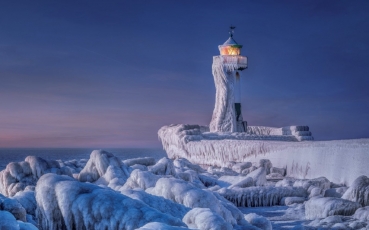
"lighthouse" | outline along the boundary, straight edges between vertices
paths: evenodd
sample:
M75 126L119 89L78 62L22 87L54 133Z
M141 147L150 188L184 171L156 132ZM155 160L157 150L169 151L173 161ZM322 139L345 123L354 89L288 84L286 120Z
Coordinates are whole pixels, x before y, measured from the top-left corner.
M210 128L210 132L247 132L247 122L243 120L241 102L241 71L247 68L247 57L241 55L241 50L242 46L235 41L233 37L235 27L231 26L228 40L222 45L218 46L221 55L213 57L212 72L214 79L216 90L216 95L215 106L209 128Z

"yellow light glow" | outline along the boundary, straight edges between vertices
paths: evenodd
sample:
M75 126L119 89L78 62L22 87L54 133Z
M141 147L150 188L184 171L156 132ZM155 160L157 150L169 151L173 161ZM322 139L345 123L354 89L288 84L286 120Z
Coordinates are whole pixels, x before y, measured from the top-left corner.
M225 47L222 47L220 51L221 55L240 55L240 48L229 46Z

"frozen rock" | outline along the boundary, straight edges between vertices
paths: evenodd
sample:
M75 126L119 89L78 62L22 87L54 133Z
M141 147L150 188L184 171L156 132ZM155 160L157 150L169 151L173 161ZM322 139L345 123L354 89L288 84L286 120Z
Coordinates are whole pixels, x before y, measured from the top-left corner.
M285 177L283 180L279 181L274 185L277 187L282 187L293 186L293 185L296 180L295 178L289 177Z
M340 230L346 230L348 228L345 224L341 223L335 223L337 224L334 224L330 227L333 229L338 230L342 229Z
M356 210L362 206L355 202L339 198L329 197L313 197L305 203L305 213L306 219L312 220L318 218L324 218L330 216L336 215L340 215L349 216L355 213Z
M238 174L238 173L229 168L225 167L218 168L216 167L212 167L212 166L207 169L208 174L209 173L215 175L219 177L224 176L237 176Z
M271 167L270 169L270 173L277 173L283 176L287 175L286 174L286 169L284 168Z
M169 214L174 217L180 218L181 220L190 209L181 204L176 203L172 201L159 196L156 196L149 194L142 190L121 190L121 193L133 199L139 200L143 202L149 206L164 213Z
M182 230L187 229L189 228L179 227L170 226L168 225L163 223L155 222L151 222L135 230Z
M217 185L218 183L218 178L215 176L209 173L201 173L203 174L199 174L198 176L200 180L204 185L204 186L208 187Z
M266 169L263 167L261 167L253 171L246 176L252 178L254 182L254 186L262 186L266 184L267 183L266 176Z
M245 169L249 168L253 165L252 164L251 162L244 162L240 163L235 163L237 164L233 165L232 170L237 172L240 173Z
M149 167L149 171L155 174L160 175L171 175L175 176L176 174L174 166L173 161L169 159L166 157L165 157L161 159L154 165Z
M333 224L338 223L342 223L342 218L340 216L334 215L336 216L331 216L327 217L320 221L322 223L328 223Z
M325 191L326 190L330 188L330 182L327 178L323 177L318 177L320 178L309 179L295 180L294 184L292 185L295 187L302 187L308 191L310 193L312 189L316 188L320 188L320 193L323 195Z
M252 178L250 177L246 177L246 178L236 183L235 183L228 187L230 189L234 188L235 187L244 188L254 186L255 183L254 182Z
M0 172L0 192L6 196L14 196L17 192L22 191L29 185L35 185L39 177L44 174L50 172L58 174L62 174L72 176L69 170L65 169L65 167L61 167L57 161L48 161L43 159L39 157L31 156L27 156L24 162L15 162L9 163L5 169Z
M303 203L307 200L303 197L284 197L283 199L282 197L281 204L282 205L289 205Z
M256 166L252 166L243 170L242 171L241 173L243 174L247 174L246 175L252 172L253 171L254 171L258 168Z
M136 229L150 222L159 222L174 226L185 226L181 220L153 209L142 202L128 197L109 189L105 189L90 183L82 183L66 176L60 176L53 174L46 174L41 177L37 183L35 193L38 207L37 212L37 217L39 221L39 227L42 229L51 229L49 230L63 229Z
M270 221L266 218L262 216L258 215L254 213L250 213L250 214L245 215L245 218L250 224L255 226L263 230L272 230L272 226Z
M369 221L369 206L365 206L367 207L364 207L357 209L353 216L353 218L363 221Z
M266 170L266 174L269 174L270 172L271 167L272 169L272 164L270 160L268 159L260 159L259 162L258 168L259 166L259 168L262 167Z
M360 203L363 206L369 206L369 179L368 177L363 175L363 176L358 177L347 190L342 196L343 199L345 199L356 202Z
M321 189L322 188L317 187L313 186L315 187L312 187L310 191L309 198L315 197L316 196L320 196L322 192Z
M211 191L207 190L200 189L193 185L182 180L171 178L160 178L157 182L155 187L150 189L146 190L147 192L157 196L161 196L165 198L190 208L208 208L219 215L227 222L233 225L238 224L242 225L244 220L241 213L238 209L228 202L224 200L219 199Z
M307 192L303 188L283 187L275 187L270 186L266 187L257 187L239 188L227 189L223 188L216 191L218 193L226 199L234 204L238 207L252 207L271 206L280 205L282 198L287 197L307 197Z
M203 173L206 171L198 165L192 164L191 162L184 158L180 158L173 161L174 166L179 169L183 172L188 170L192 170L196 172L197 173Z
M0 211L0 229L9 230L20 230L18 223L13 215L7 211Z
M35 216L35 211L37 207L36 198L35 200L35 195L34 191L23 191L16 193L12 198L12 199L17 200L22 206L25 210L27 214L29 214L33 216Z
M227 187L240 182L247 178L248 177L242 176L223 176L219 177L219 178L217 182L218 185L222 187Z
M140 188L145 190L146 189L150 187L154 187L157 181L160 177L151 173L152 172L146 171L142 171L138 169L134 169L136 170L133 170L126 182L123 186L122 189L129 189Z
M273 180L271 181L278 180L282 180L283 178L283 176L281 174L277 173L271 173L267 175L266 174L266 179L269 180Z
M208 208L195 208L190 211L184 216L183 221L188 227L192 229L211 230L232 230L233 228L231 224L224 221L224 219L216 213L212 211Z
M86 165L80 173L77 179L82 182L90 182L111 187L114 189L117 189L125 183L130 174L129 168L124 164L116 157L111 153L101 150L94 150L91 154L89 159Z
M0 210L2 210L10 212L17 220L26 221L26 211L23 207L17 200L8 198L0 194Z
M124 160L123 163L128 166L132 166L136 164L147 166L150 166L155 164L156 162L155 158L151 157L144 157L142 158L136 158Z
M354 221L350 223L349 222L349 227L352 229L366 229L364 228L368 225L367 224L359 221Z
M135 164L131 166L130 166L132 170L137 169L141 170L142 171L148 171L148 169L145 165Z
M324 194L324 197L336 197L341 198L343 194L347 191L348 187L337 187L339 188L335 188L327 189Z

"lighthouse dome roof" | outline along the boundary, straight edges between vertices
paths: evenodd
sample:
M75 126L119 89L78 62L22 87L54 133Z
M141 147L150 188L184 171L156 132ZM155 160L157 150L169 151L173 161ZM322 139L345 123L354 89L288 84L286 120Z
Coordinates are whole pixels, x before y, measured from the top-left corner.
M229 37L227 41L226 42L225 41L223 45L238 45L238 43L232 38L234 37Z
M221 45L221 47L228 46L230 46L242 48L242 45L240 45L234 40L232 36L230 37L229 37L227 41L223 43L225 44Z

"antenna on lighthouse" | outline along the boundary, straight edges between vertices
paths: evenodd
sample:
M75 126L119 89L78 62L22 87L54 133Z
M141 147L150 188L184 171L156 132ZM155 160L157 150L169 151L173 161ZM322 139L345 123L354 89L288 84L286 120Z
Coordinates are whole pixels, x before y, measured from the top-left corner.
M229 31L230 37L233 37L234 31L234 30L236 27L232 25L230 27L230 33Z

